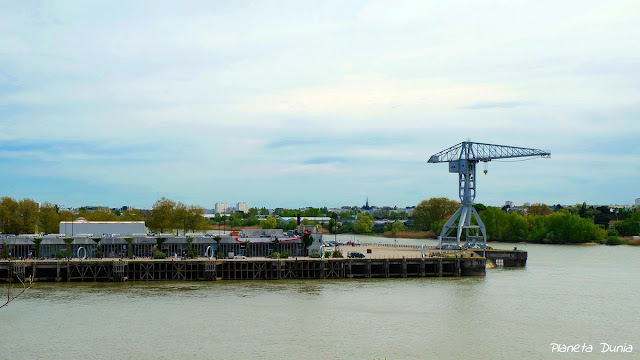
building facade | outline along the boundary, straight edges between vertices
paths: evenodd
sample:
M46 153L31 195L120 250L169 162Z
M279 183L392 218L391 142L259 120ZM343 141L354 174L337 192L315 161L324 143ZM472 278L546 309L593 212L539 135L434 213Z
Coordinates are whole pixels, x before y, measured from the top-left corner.
M236 207L236 211L242 212L246 214L247 213L249 212L249 206L247 203L243 202L238 202Z
M74 221L61 221L59 224L59 234L64 234L68 236L78 235L82 234L94 236L113 235L117 235L128 236L136 234L139 235L145 235L146 233L145 221L88 221L81 218Z
M227 213L228 209L228 205L225 203L219 202L215 204L215 213L222 214L223 214Z
M219 243L212 234L202 235L190 234L186 237L172 234L160 234L156 236L145 235L119 236L103 236L50 234L41 237L37 235L0 235L0 245L6 246L9 254L13 258L21 259L36 258L61 258L67 249L72 258L86 257L93 258L99 257L104 258L125 258L131 256L146 258L152 256L152 250L155 248L165 253L167 257L185 257L189 248L186 238L191 238L191 245L196 251L198 257L210 257L214 255L225 257L231 254L252 257L262 257L269 256L274 252L288 252L291 257L302 256L308 256L312 248L319 247L322 242L322 234L313 232L312 235L314 239L313 245L306 250L301 240L278 243L268 241L261 243L253 243L249 245L245 242L235 233L220 236ZM258 232L262 232L266 235L274 235L280 238L286 236L280 228L269 230L243 230L244 235L254 235ZM72 241L67 245L68 239Z

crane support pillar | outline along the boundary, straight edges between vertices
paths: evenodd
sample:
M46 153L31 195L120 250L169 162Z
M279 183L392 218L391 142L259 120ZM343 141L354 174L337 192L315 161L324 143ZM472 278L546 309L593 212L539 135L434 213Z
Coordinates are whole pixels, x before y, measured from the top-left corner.
M449 171L452 173L458 173L459 181L459 197L462 205L449 219L445 224L438 239L438 249L461 249L461 239L466 240L465 248L475 247L486 248L486 229L473 205L475 199L476 189L476 165L478 161L463 159L449 162Z

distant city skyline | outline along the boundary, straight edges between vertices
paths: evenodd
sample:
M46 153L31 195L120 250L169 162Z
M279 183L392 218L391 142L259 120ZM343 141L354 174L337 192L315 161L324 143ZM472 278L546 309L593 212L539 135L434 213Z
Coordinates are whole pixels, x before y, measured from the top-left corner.
M637 184L640 177L640 120L640 47L636 46L640 20L640 4L636 1L526 1L522 2L326 1L314 3L294 1L215 2L197 1L186 4L170 1L138 2L4 2L0 4L0 119L0 195L74 206L97 204L149 208L162 197L211 209L217 201L232 204L242 201L268 208L362 204L368 195L370 203L408 207L435 196L458 200L457 175L448 173L446 164L426 164L429 156L465 140L549 150L552 158L520 162L489 162L487 175L478 174L476 202L500 207L505 201L554 204L632 204L640 195Z
M248 207L242 207L243 213L252 208L260 209L265 208L269 210L284 209L290 209L323 208L325 207L330 210L339 209L346 207L350 207L367 208L366 203L360 204L345 204L337 206L331 205L309 206L301 206L297 207L289 206L270 207L257 204L256 205L245 202L241 202ZM114 206L105 204L103 205L81 205L65 206L64 209L77 209L89 207L94 208L105 207L111 209L127 210L132 208L140 210L150 210L153 206L145 207L139 207L127 205ZM238 211L237 202L233 207L223 202L217 202L212 206L205 206L198 204L186 204L189 205L200 205L207 211L222 213L226 213ZM507 200L500 204L486 204L479 202L475 202L488 206L501 207L508 205L511 207L527 207L533 204L537 204L540 202L531 202L517 203ZM640 205L640 197L633 202L615 204L611 203L607 204L586 204L588 206L632 207ZM369 208L381 208L388 207L392 208L396 207L400 210L415 207L419 203L404 206L384 204L369 204ZM565 204L557 203L547 203L544 205L552 206L556 205L567 206L580 206L582 202L571 204Z

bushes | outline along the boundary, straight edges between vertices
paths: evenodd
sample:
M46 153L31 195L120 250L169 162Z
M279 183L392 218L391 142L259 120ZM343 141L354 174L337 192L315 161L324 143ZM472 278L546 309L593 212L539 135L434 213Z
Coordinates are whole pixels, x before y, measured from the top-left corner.
M166 259L166 254L158 249L157 247L153 247L152 250L152 255L153 259Z
M311 253L310 257L313 258L321 258L320 253L318 249L313 249L311 252Z
M285 259L287 259L290 255L288 251L283 251L280 256L280 258Z
M275 259L279 259L281 256L279 252L274 252L271 254L271 258Z
M617 236L609 236L606 241L606 245L620 245L624 242Z
M606 230L595 224L592 219L581 217L563 210L547 215L528 215L524 216L513 212L506 213L497 208L489 207L479 215L486 226L488 241L527 241L535 243L572 243L597 242L604 242L608 235Z

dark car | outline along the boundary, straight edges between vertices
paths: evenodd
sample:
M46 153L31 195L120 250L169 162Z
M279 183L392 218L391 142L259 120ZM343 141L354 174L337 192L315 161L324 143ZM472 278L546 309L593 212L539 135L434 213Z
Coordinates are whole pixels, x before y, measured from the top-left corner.
M348 252L347 257L350 258L365 258L365 255L363 253L357 252L353 251L355 252Z

